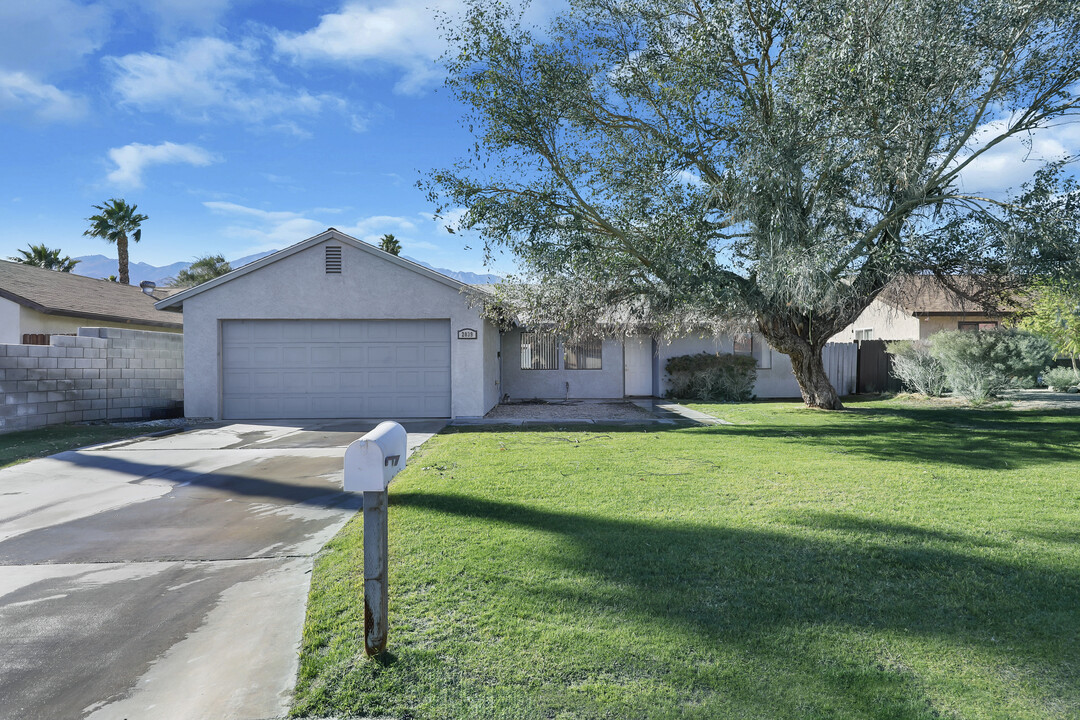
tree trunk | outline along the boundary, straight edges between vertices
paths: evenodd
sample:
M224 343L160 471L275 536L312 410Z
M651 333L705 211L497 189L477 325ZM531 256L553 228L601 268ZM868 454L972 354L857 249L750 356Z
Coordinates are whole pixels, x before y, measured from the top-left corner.
M840 410L844 408L835 389L826 374L822 357L822 348L808 345L803 348L797 348L788 353L806 407L831 410Z
M844 409L837 393L826 374L822 356L824 340L834 335L840 321L835 318L814 318L784 313L778 313L773 315L763 314L758 318L758 327L772 348L789 356L794 374L799 385L802 397L807 407L820 409L835 410Z
M127 242L125 238L120 238L117 240L118 258L118 268L119 282L125 285L129 284L129 262Z

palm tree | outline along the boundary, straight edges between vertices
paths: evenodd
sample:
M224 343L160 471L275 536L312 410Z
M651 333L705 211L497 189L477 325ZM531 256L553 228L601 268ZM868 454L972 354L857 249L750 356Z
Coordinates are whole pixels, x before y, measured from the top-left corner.
M207 255L199 258L188 267L178 272L176 277L167 282L170 287L191 287L227 273L231 271L231 267L222 254L217 255Z
M402 248L400 243L393 234L386 234L381 238L379 246L381 250L396 256L400 254Z
M84 236L97 237L117 245L118 259L119 283L129 284L128 257L128 238L138 243L141 238L141 223L147 220L148 216L136 213L137 205L129 205L122 199L113 198L102 205L93 206L100 213L89 218L90 228L84 231Z
M71 272L80 261L67 256L61 257L62 250L47 248L43 243L38 245L28 244L29 250L18 249L17 251L22 257L9 257L11 261L38 267L45 269L63 272Z

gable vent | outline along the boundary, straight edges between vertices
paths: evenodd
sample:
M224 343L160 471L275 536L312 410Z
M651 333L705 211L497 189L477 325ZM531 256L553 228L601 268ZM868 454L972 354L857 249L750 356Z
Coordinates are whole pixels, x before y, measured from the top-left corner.
M325 246L325 272L328 274L342 274L342 246Z

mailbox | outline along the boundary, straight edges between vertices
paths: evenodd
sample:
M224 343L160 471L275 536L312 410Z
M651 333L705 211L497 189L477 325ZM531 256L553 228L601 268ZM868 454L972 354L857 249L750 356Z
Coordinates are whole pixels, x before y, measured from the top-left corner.
M398 423L388 421L380 423L377 427L349 445L344 456L344 490L351 492L385 492L389 482L406 465L407 443L407 434L404 428Z

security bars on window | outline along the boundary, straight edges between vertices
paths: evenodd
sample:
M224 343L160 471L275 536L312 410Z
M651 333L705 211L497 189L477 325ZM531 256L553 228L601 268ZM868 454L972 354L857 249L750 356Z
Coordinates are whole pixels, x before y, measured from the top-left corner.
M520 344L521 360L520 369L525 370L555 370L558 366L558 340L552 333L538 332L522 332Z
M590 338L582 341L565 344L564 369L569 370L597 370L602 369L602 359L601 355L602 343L601 338Z

